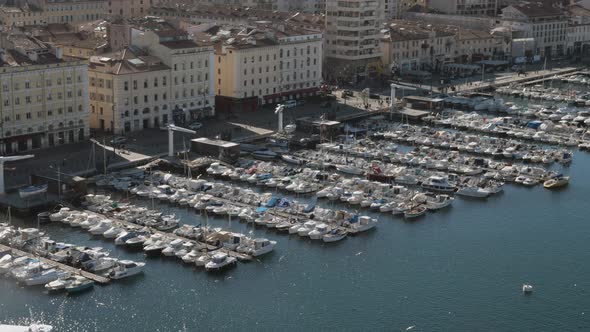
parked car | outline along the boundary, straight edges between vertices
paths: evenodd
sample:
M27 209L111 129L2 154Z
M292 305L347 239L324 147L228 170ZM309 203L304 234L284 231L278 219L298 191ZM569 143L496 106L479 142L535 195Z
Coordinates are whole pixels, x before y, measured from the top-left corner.
M297 106L297 101L295 100L288 100L283 103L283 104L285 108L292 108Z
M354 92L351 90L344 90L343 92L343 96L348 96L352 97L354 96Z
M127 142L127 139L124 137L118 136L120 137L115 137L109 142L114 145L119 145Z
M197 130L203 127L202 123L196 122L193 123L188 126L189 129L193 130Z

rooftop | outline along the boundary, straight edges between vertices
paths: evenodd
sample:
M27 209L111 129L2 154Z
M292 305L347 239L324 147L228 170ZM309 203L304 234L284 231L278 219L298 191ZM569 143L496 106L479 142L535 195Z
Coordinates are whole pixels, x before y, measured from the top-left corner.
M98 56L92 56L90 59L89 70L116 75L121 75L146 72L166 70L170 69L169 67L163 64L160 58L148 54L139 48L131 46L123 50Z
M536 17L557 16L563 14L563 10L559 7L559 2L546 0L547 1L525 1L515 4L511 6L519 11L525 15L529 17Z

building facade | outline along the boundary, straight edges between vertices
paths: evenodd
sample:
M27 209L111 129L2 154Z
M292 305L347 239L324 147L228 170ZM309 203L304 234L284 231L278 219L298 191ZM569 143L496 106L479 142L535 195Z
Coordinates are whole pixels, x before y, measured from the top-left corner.
M142 17L148 15L148 12L154 1L152 0L111 0L107 2L108 16L111 17L118 17L127 18Z
M381 25L384 17L384 6L383 1L371 0L347 0L343 1L327 1L325 39L326 37L325 52L326 62L331 64L326 69L327 80L345 80L354 83L365 79L370 76L373 64L379 61L381 54L379 42Z
M150 56L139 50L127 49L119 52L92 57L90 60L89 73L90 127L97 130L122 134L148 128L157 128L170 122L172 116L170 105L174 102L171 98L171 72L169 67L163 64L159 58Z
M19 3L13 6L6 6L0 7L0 20L4 26L15 26L38 25L57 23L81 23L101 19L106 17L107 1L103 0L81 1L49 1L41 0L39 1L30 1L23 4Z
M298 99L315 95L319 90L322 74L322 34L317 32L284 29L278 30L268 27L259 27L242 27L222 29L213 39L218 39L220 35L226 36L216 44L215 65L215 87L217 95L216 104L219 111L226 112L255 111L258 107L268 104L278 103L290 99Z
M132 28L131 35L131 44L146 50L149 54L160 58L164 64L171 68L170 94L172 103L173 119L176 124L181 124L185 122L215 115L214 64L214 50L210 44L196 44L185 31L176 29L162 21L157 20L141 27Z
M14 35L2 40L4 50L0 55L2 71L0 75L0 100L1 134L0 153L7 154L77 142L86 139L89 134L88 92L87 65L84 61L64 59L60 49L52 49L32 37Z
M474 16L495 16L498 9L498 0L427 0L426 5L429 9L434 9L447 14L467 15Z
M534 51L534 55L539 55L543 57L557 57L565 55L566 51L568 20L563 10L559 7L557 3L549 2L527 2L506 7L502 11L502 24L512 30L512 39L527 38L534 38L535 42Z

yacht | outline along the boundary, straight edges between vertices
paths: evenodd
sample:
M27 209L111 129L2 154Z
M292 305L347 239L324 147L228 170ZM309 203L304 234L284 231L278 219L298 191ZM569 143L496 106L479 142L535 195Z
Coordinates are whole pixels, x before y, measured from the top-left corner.
M431 176L425 181L421 185L423 189L427 190L431 190L439 192L445 192L450 193L455 192L457 188L453 185L449 183L446 179L440 176Z
M297 230L298 235L304 237L304 236L308 236L311 231L314 230L315 226L316 226L316 222L311 220L306 222Z
M50 292L57 292L65 290L65 287L75 280L73 276L68 276L66 277L57 279L48 283L44 286L47 291Z
M533 286L529 284L523 284L522 288L522 292L525 294L529 294L533 292Z
M454 198L444 194L440 194L442 195L429 196L427 197L426 204L426 208L429 210L438 210L446 207L451 205L454 199Z
M213 256L210 262L209 262L205 265L205 269L208 271L217 271L221 270L225 268L236 264L237 260L235 257L231 257L227 255L229 254L223 253L218 253L214 255Z
M371 218L367 216L363 216L359 217L355 216L350 220L350 224L353 229L358 232L362 232L367 231L373 228L377 225L377 219Z
M254 257L262 256L263 255L269 253L274 250L277 242L275 241L271 241L265 238L258 238L253 240L246 246L239 246L237 249L238 252L248 254Z
M136 262L129 260L121 260L116 267L112 269L108 275L109 279L120 279L128 277L142 273L145 263L141 262Z

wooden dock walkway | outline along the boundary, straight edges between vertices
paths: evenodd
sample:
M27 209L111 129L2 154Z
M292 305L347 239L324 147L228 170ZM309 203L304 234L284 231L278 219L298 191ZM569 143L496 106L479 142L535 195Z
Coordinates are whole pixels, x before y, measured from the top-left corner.
M111 220L114 223L128 227L133 228L141 229L146 228L153 234L160 234L164 236L176 239L180 239L184 241L188 241L195 242L206 247L209 250L215 250L219 248L209 244L191 239L182 237L175 234L161 231L147 226L143 226L139 225L126 221L114 218L115 217L105 215L87 210L82 211L89 214L93 214L100 217ZM229 256L234 257L241 261L250 261L254 258L249 255L230 250L224 249Z
M70 273L83 276L100 284L106 284L110 282L110 279L106 277L98 275L69 266L46 258L37 256L33 254L14 248L0 244L0 251L8 251L17 256L25 256L34 259L39 259L43 263Z

